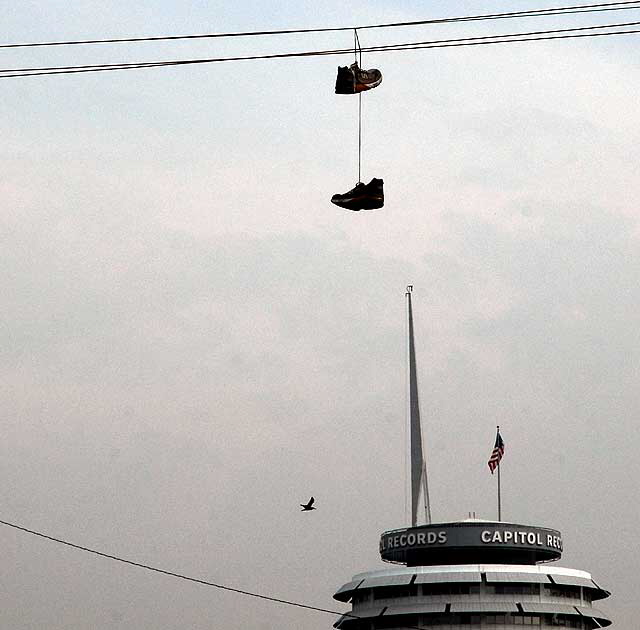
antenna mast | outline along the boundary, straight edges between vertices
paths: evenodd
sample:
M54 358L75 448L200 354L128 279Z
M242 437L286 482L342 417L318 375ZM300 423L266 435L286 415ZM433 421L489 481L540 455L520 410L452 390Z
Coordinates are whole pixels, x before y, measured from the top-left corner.
M413 285L408 285L406 292L408 307L408 326L409 338L408 343L409 357L410 439L411 471L411 527L417 526L417 517L420 494L421 488L424 495L424 503L426 523L431 524L431 514L426 465L423 454L423 450L418 392L412 305L412 295Z

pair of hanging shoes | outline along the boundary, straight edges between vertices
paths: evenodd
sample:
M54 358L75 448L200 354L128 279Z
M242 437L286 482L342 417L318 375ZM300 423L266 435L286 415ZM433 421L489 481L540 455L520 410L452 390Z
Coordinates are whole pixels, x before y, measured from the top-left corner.
M340 207L354 211L380 209L384 204L383 179L373 178L367 185L359 181L354 188L343 194L334 194L330 201Z
M380 85L382 78L381 72L377 69L363 70L359 68L357 61L350 66L339 67L336 81L335 90L335 94L355 94L372 89Z
M359 181L353 189L343 194L334 194L331 201L334 205L353 211L381 209L384 204L383 179L373 178L367 185ZM357 94L377 87L382 82L382 75L379 69L361 70L356 61L350 66L339 67L335 88L336 94Z

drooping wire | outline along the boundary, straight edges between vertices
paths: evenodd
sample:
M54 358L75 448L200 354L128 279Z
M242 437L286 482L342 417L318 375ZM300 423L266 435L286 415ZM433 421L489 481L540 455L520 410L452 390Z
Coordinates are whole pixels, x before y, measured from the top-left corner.
M357 47L355 61L360 65L358 66L362 67L362 50L357 29L354 29L355 43Z
M0 524L60 544L105 558L154 572L196 583L232 592L243 595L279 603L336 615L340 615L345 613L337 611L318 607L280 598L273 597L227 586L209 581L162 569L99 551L89 547L83 546L33 530L2 520L0 520Z
M351 53L353 49L333 49L288 53L210 58L173 60L108 64L0 69L0 79L7 78L80 73L149 68L242 61L342 55ZM636 34L640 33L640 29L608 32L555 35L549 34L609 28L620 28L640 24L640 22L630 22L628 23L601 25L524 33L473 37L365 47L363 52L383 52L400 51L515 43L537 41L545 41Z
M1 525L84 552L149 571L210 587L279 604L300 608L317 612L356 619L360 619L364 617L351 613L332 610L286 599L269 596L197 578L134 561L118 556L110 554L88 547L76 544L59 538L6 521L0 520ZM404 626L411 630L426 630L418 626Z
M418 26L473 21L482 21L534 17L545 17L557 15L566 15L640 9L640 0L625 0L627 1L565 6L542 9L533 9L511 12L463 16L412 21L385 23L356 26L296 29L264 30L256 31L179 35L130 37L76 40L0 44L0 49L59 46L148 42L224 38L317 33L348 31L356 28L360 30Z
M358 64L358 59L357 52L358 42L357 29L354 28L353 32L354 34L354 62Z
M459 46L499 43L514 43L520 41L537 41L559 39L567 39L579 37L595 37L603 35L611 35L633 33L637 31L624 31L605 33L589 33L582 35L571 35L555 37L543 37L546 35L587 31L610 28L625 28L640 25L640 20L631 22L594 25L568 28L493 35L479 36L408 43L404 44L389 44L381 46L372 46L365 49L369 52L383 52L395 50L416 50L426 48L454 47Z
M358 92L358 176L357 183L361 182L362 143L362 92ZM359 37L356 29L354 29L354 54L356 63L358 66L358 52L359 54L359 67L362 67L362 49L360 45Z
M358 180L357 180L359 184L362 181L361 176L362 147L362 92L359 92L358 97Z

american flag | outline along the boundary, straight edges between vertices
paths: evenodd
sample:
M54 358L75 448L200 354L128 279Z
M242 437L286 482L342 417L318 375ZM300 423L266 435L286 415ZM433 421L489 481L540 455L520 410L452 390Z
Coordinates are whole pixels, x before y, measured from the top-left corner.
M504 454L504 442L498 430L495 443L494 448L489 459L488 464L492 474L499 465L502 458Z

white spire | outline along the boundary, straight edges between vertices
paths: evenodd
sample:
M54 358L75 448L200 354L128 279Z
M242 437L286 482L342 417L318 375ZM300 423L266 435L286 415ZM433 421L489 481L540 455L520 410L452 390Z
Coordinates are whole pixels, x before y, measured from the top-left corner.
M418 391L413 322L412 303L411 298L413 285L408 285L406 293L408 304L409 384L410 436L411 476L411 526L417 526L417 517L421 490L423 491L426 523L431 523L431 515L426 466L423 453L419 401Z

